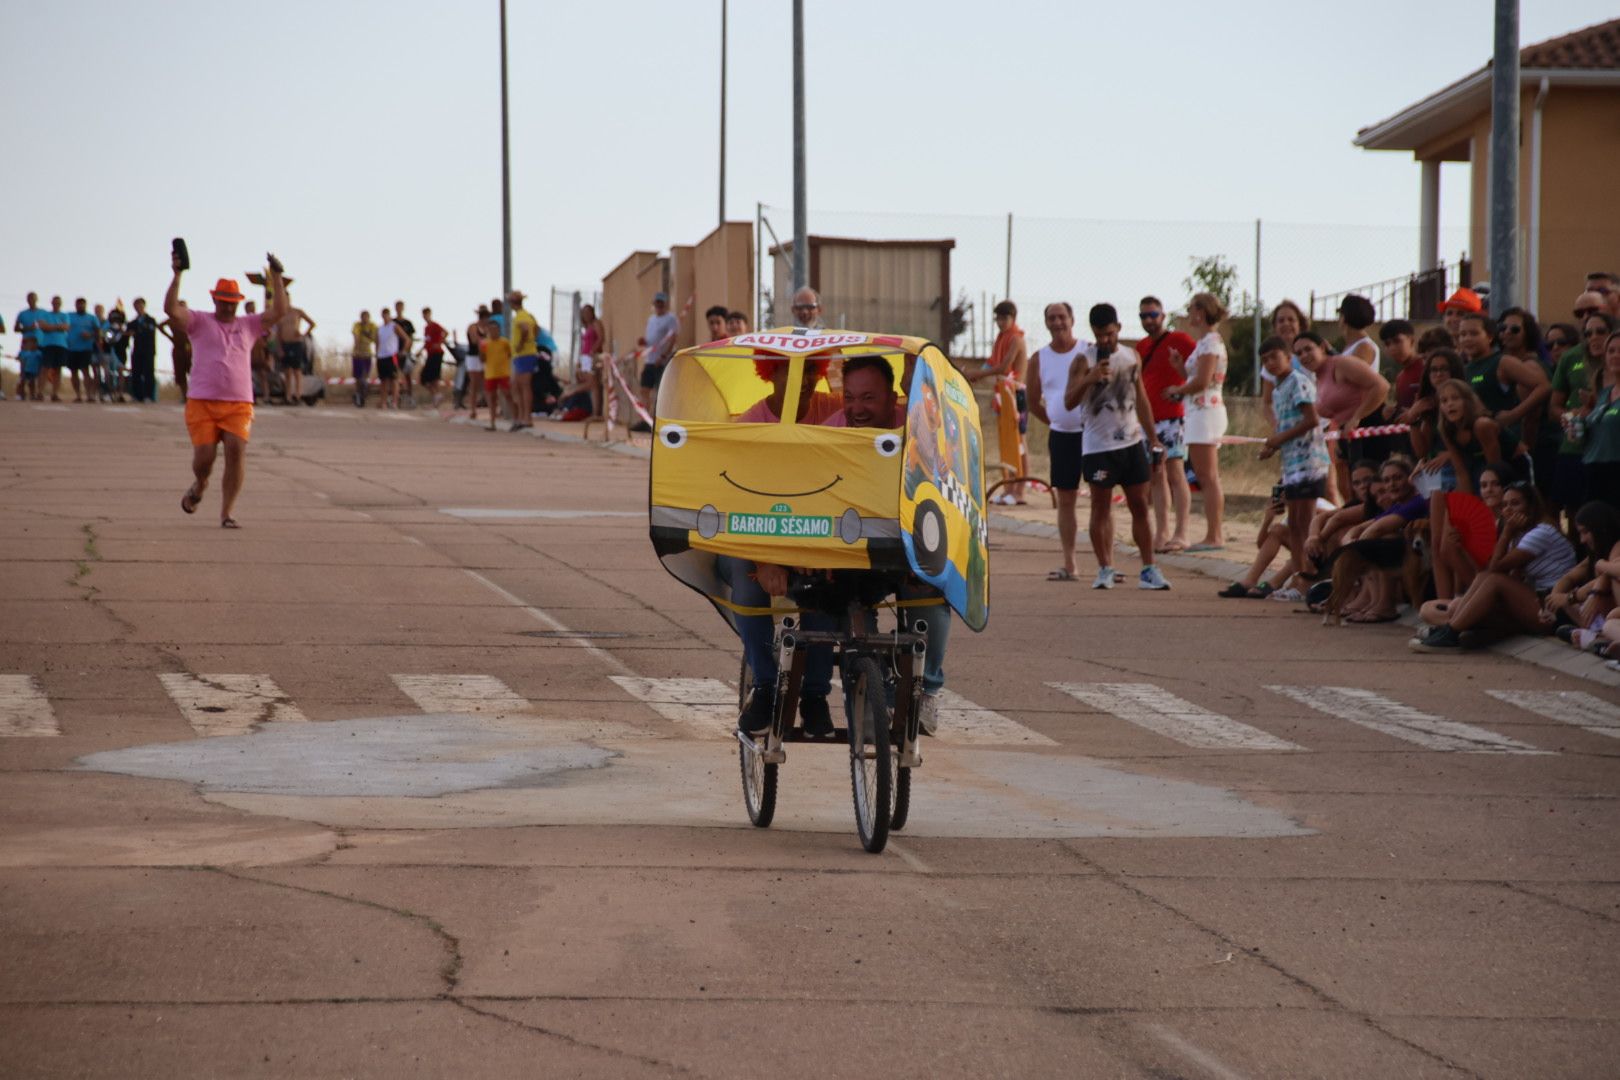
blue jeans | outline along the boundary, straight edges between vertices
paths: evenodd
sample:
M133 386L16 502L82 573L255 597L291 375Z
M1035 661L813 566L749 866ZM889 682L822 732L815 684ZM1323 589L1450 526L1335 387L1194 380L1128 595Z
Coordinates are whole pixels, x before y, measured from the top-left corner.
M774 684L778 675L777 657L774 646L774 621L770 615L747 615L732 613L743 646L744 656L756 685ZM772 599L750 575L756 567L752 561L720 555L717 565L721 576L731 583L731 603L747 607L767 607ZM832 651L830 646L821 645L809 648L801 694L805 697L826 697L831 691ZM806 612L801 617L801 625L810 630L833 630L835 625L830 617L822 613Z

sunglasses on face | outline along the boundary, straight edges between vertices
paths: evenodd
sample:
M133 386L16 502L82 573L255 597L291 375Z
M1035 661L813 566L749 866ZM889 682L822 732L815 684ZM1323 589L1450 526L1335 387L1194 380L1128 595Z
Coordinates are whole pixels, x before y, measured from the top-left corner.
M1546 339L1546 344L1549 349L1558 349L1567 347L1570 343L1566 340L1560 337L1550 337Z
M1145 311L1139 313L1139 320L1143 322L1161 320L1164 316L1164 311Z
M1574 312L1575 317L1583 319L1592 315L1599 313L1600 309L1595 307L1589 308L1576 309Z
M795 304L791 306L793 311L813 311L818 309L819 305L813 304Z

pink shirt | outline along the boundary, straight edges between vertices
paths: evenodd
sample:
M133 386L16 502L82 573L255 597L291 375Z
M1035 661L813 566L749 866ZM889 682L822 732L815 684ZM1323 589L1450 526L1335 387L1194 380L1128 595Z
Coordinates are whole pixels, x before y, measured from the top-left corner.
M813 395L805 416L799 422L805 424L819 425L825 424L830 417L841 411L842 402L840 398L826 392L818 392ZM768 395L752 406L739 417L737 423L777 423L780 419L770 407Z
M1362 390L1337 377L1337 370L1342 363L1359 361L1347 356L1328 356L1316 372L1317 394L1317 411L1321 418L1341 426L1347 425L1365 396Z
M252 402L254 398L251 371L251 353L253 345L263 331L264 314L239 315L229 322L220 322L213 313L189 309L187 334L192 344L192 365L188 387L188 397L198 400Z

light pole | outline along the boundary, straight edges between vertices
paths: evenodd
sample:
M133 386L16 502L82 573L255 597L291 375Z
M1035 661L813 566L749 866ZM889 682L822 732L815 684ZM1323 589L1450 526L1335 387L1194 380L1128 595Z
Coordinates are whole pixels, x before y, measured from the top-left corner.
M1491 311L1496 314L1519 303L1518 258L1520 91L1519 32L1519 0L1495 0L1495 44L1492 80L1492 123L1490 145L1489 273Z
M502 253L503 257L502 300L512 291L512 263L509 124L506 0L499 0L500 36L501 120Z
M727 100L727 76L728 46L727 39L728 23L727 10L728 0L721 0L721 26L719 156L718 225L723 227L726 219Z
M795 291L808 285L807 217L805 163L804 68L803 41L803 0L793 0L793 100L794 234L792 268L793 286Z

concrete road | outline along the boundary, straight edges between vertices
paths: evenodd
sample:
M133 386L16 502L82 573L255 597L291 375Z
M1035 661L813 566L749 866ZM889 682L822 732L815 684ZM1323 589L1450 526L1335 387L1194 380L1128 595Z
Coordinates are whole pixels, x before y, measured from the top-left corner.
M193 518L179 512L189 452L177 408L3 405L0 410L0 1076L633 1076L1602 1077L1620 1062L1620 691L1493 655L1413 656L1398 626L1329 629L1281 604L1218 600L1211 581L1180 575L1168 595L1047 582L1047 541L997 536L990 629L952 636L945 732L927 746L910 824L881 857L862 853L853 834L846 757L836 749L792 750L775 828L747 827L726 723L738 661L730 630L653 559L644 529L644 460L406 413L261 409L235 533L217 528L217 486Z

